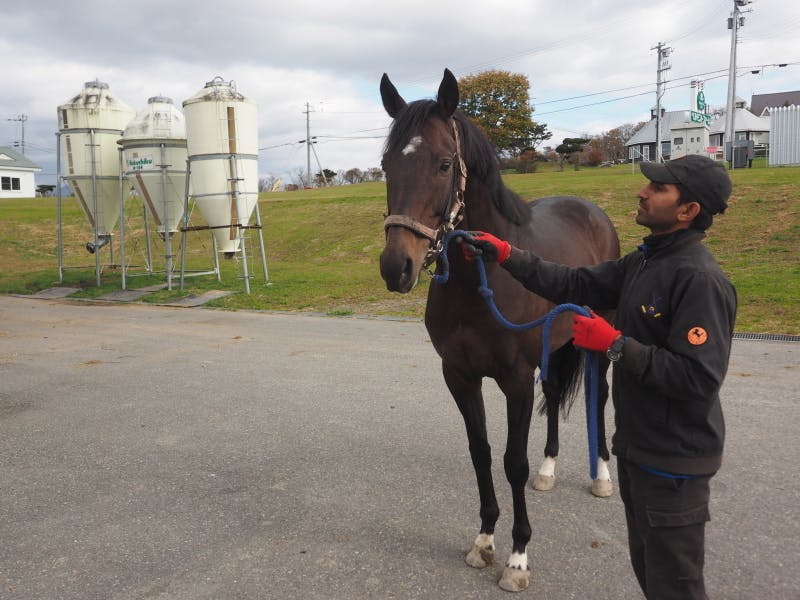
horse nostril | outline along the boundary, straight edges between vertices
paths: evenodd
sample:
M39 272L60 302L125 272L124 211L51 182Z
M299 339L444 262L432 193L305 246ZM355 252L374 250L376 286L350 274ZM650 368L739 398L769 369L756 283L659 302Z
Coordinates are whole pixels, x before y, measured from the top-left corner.
M410 257L405 260L405 266L402 272L402 276L404 281L406 281L413 276L414 265L413 261Z

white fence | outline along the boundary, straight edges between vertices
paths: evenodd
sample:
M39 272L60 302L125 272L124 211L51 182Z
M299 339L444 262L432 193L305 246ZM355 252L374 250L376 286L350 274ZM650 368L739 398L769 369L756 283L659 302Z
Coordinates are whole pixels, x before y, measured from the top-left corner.
M800 164L800 106L793 106L770 108L771 121L770 136L769 166L795 165Z

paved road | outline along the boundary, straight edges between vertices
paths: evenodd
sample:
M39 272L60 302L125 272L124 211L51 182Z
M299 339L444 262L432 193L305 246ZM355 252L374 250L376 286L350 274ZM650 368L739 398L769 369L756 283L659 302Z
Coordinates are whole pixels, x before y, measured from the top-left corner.
M476 488L459 415L442 382L437 361L420 322L255 313L0 297L0 599L199 599L508 598L495 584L501 567L473 571L462 561L478 527ZM800 345L791 343L736 341L724 397L730 442L723 470L713 481L712 522L708 534L707 579L712 597L725 599L798 598L800 565L798 503ZM604 501L588 495L583 411L577 407L565 428L558 483L553 493L528 493L534 536L529 551L534 572L532 587L520 598L640 599L628 562L622 509L618 494ZM510 497L502 472L505 408L493 382L486 389L501 514L497 538L502 561L510 549ZM537 461L544 441L544 421L535 421L530 455Z

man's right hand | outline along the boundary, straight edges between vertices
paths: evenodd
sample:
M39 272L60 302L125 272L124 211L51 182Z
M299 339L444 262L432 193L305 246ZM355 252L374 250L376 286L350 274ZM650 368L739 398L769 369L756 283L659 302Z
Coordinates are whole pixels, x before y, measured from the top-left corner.
M507 241L500 239L489 233L480 231L470 231L461 237L462 249L464 255L467 260L471 260L476 256L481 256L487 261L495 261L502 264L509 256L511 252L511 246Z

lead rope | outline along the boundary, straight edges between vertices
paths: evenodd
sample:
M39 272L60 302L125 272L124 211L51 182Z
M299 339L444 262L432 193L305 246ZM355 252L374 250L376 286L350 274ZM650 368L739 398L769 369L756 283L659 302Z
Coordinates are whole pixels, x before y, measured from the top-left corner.
M550 331L555 318L563 312L572 312L588 317L592 315L589 311L578 305L567 303L559 305L542 317L526 323L516 324L509 321L503 316L493 299L494 294L489 286L483 259L478 254L475 258L480 280L478 292L484 299L490 311L501 325L512 331L523 331L543 325L542 340L542 355L540 369L540 375L542 382L547 380L549 363ZM589 473L592 480L597 479L598 445L598 405L599 383L599 362L597 353L586 351L585 358L584 379L587 433L589 456ZM454 230L447 233L443 241L443 250L439 256L442 262L442 273L432 277L436 283L443 284L449 280L449 260L446 250L453 237L469 235L463 230Z

